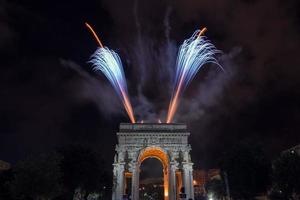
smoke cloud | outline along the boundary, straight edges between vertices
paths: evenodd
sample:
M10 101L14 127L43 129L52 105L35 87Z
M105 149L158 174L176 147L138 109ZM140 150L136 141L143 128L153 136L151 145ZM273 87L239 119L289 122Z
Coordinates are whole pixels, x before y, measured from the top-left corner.
M209 109L221 103L223 98L223 92L228 86L236 74L237 65L233 62L237 56L239 56L242 50L240 47L237 47L232 49L231 53L220 55L219 62L226 71L219 70L218 66L209 65L205 66L210 68L203 78L199 84L195 83L195 92L192 93L192 96L184 96L181 101L179 110L177 113L175 120L181 122L181 121L188 122L200 120L205 123L206 119L209 120L212 118L208 115L213 115L214 113L209 112Z
M87 141L103 148L108 160L114 157L107 150L115 146L115 133L120 122L124 122L128 119L120 101L103 75L91 72L87 62L96 45L83 25L85 21L91 22L103 40L104 44L115 50L120 56L123 62L128 83L129 94L138 119L153 122L159 118L164 121L171 96L176 57L179 45L196 30L204 26L208 28L207 36L217 48L223 51L220 61L227 72L221 72L216 66L205 66L198 74L183 95L176 118L177 122L188 123L191 133L192 156L196 166L213 164L221 153L237 141L245 137L258 136L272 155L299 142L300 60L298 55L300 43L299 15L300 1L262 0L200 0L130 0L126 1L116 0L90 1L84 4L79 1L32 1L0 0L0 9L1 97L0 152L3 159L12 160L34 151L49 149L58 144L72 140Z
M76 94L77 100L82 101L92 100L98 107L98 108L103 114L103 116L110 118L115 115L125 115L123 106L115 93L111 85L108 84L103 81L101 81L90 74L86 71L80 66L73 61L69 60L61 59L60 61L62 66L72 70L78 74L82 80L78 82Z
M165 121L168 106L173 88L173 84L175 73L175 63L179 44L170 38L170 33L172 29L170 19L173 9L171 5L165 5L164 14L161 25L163 32L160 39L155 38L142 31L142 23L140 22L139 9L138 0L134 0L133 12L137 34L135 39L131 46L128 45L127 54L132 60L130 63L135 70L135 74L139 74L138 79L136 82L137 90L136 95L133 95L134 108L137 119L142 120L145 122L157 122L158 119ZM182 120L186 121L198 119L205 108L201 108L208 105L212 106L216 100L208 102L222 93L222 88L225 87L226 82L232 75L226 77L219 75L216 73L211 73L206 77L204 85L200 87L194 97L182 99L181 111L186 114L177 113L177 122ZM231 54L226 57L224 55L221 59L228 65L229 59L232 59ZM202 95L204 90L208 91L211 90L206 96Z

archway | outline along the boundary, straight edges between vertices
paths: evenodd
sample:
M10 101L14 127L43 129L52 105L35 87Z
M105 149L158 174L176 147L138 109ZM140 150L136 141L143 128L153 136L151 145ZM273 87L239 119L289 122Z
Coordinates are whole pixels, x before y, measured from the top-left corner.
M161 162L161 161L156 158L149 157L142 162L140 166L139 189L140 190L139 195L139 199L142 200L164 200L164 181L163 166Z
M164 197L164 199L167 200L169 199L169 159L167 154L164 150L159 147L154 146L148 147L142 150L141 151L138 158L138 169L137 169L140 173L140 169L142 162L149 158L154 158L158 159L161 163L163 167L164 193L163 191Z
M148 158L154 158L159 160L163 164L164 192L164 200L174 200L179 199L179 191L181 187L185 187L185 195L187 199L194 198L193 183L192 185L193 177L193 164L190 155L191 148L188 142L188 137L190 134L187 130L185 124L120 124L120 132L117 133L118 139L118 143L116 146L116 152L113 165L113 177L112 200L121 200L129 197L133 200L139 200L139 180L141 163Z

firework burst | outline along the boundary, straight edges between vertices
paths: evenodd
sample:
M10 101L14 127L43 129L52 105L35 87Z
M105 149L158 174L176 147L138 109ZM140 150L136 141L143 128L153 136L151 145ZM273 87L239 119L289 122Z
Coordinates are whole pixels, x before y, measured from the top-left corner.
M171 123L177 110L180 98L183 94L184 91L200 69L207 63L213 63L219 66L223 70L222 66L218 62L215 56L218 53L220 53L213 44L210 43L203 34L208 29L204 28L205 29L195 31L191 38L184 41L179 50L176 63L176 73L173 91L169 106L167 118L166 122Z
M99 45L100 46L95 52L92 56L90 62L92 63L94 71L101 71L109 81L118 95L121 100L128 115L132 123L135 123L135 119L132 107L130 102L127 88L127 84L123 68L122 63L118 54L108 48L103 46L99 38L93 29L90 25L86 23L86 25L92 33Z

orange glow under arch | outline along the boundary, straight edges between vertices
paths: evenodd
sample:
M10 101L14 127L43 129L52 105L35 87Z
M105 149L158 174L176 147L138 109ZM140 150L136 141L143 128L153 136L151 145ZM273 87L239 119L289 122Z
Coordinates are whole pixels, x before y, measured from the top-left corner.
M139 165L141 165L142 162L148 158L155 158L159 160L162 164L163 166L164 184L164 200L169 200L168 188L169 180L168 175L169 177L169 158L167 154L164 150L159 147L151 146L153 147L148 147L142 150L139 155L138 160Z

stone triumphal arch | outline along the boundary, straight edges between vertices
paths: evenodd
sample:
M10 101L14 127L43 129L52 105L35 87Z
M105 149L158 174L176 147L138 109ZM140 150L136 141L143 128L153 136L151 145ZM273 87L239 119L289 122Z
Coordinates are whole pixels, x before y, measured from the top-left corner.
M139 200L139 180L140 166L143 161L148 158L157 158L163 164L164 184L164 200L174 200L179 199L179 195L181 188L185 188L186 199L190 198L194 199L193 182L193 169L190 154L191 148L188 142L188 136L190 135L185 124L147 124L141 123L133 124L126 123L120 124L120 128L117 134L118 139L118 143L116 146L116 152L113 165L114 167L113 172L114 176L113 181L113 191L112 200L122 200L123 196L130 195L132 200Z

